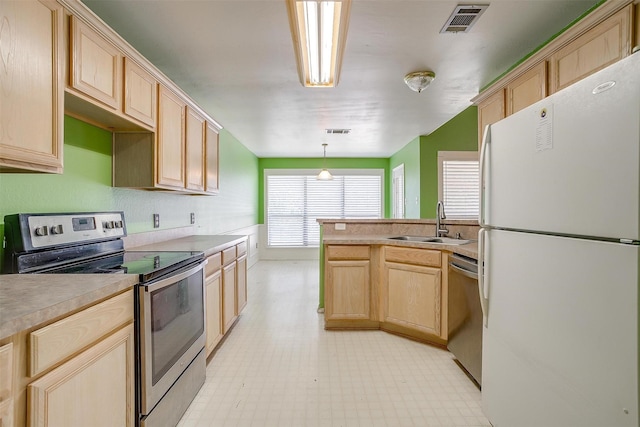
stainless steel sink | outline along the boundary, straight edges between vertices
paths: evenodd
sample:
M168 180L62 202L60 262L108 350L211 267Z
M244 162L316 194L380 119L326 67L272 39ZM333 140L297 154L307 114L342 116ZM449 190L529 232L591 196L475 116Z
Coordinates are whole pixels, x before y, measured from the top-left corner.
M415 236L409 236L405 235L403 236L397 236L387 238L393 240L407 241L439 244L458 245L468 244L471 240L449 238L447 237L437 237Z

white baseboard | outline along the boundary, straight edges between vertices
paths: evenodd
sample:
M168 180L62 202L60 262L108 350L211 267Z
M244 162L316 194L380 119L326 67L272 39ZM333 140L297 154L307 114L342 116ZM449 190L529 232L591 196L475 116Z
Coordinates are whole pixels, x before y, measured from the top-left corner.
M303 247L301 248L295 247L275 248L266 246L267 242L267 230L266 225L260 223L259 227L260 239L259 237L260 245L260 260L319 260L319 247L314 247L309 248Z

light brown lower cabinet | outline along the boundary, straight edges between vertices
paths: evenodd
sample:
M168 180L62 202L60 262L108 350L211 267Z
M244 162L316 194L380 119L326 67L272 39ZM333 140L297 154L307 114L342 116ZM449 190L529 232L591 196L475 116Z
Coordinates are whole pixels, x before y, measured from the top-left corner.
M325 319L330 320L370 320L370 260L327 260L326 279L330 286L326 288L325 299Z
M225 334L231 327L237 318L236 309L236 269L237 265L235 261L234 261L222 268L222 273L223 299L222 303L223 311L223 330Z
M230 330L247 301L247 245L245 241L227 248L208 257L208 261L205 267L206 274L205 285L205 321L207 358L221 341L225 334Z
M205 299L206 343L207 356L209 356L216 346L221 340L223 336L222 323L222 275L220 269L218 271L207 277L205 285Z
M134 299L132 290L128 290L48 324L39 325L35 328L21 331L6 339L0 350L0 427L47 426L135 426L135 358L134 335ZM13 356L6 350L12 349Z
M129 324L83 352L28 385L28 397L27 410L29 426L90 426L94 427L135 426L134 401L134 331L133 324Z
M236 297L236 314L239 315L242 310L243 310L247 303L247 255L239 256L237 260L236 281L236 290L237 288Z
M8 374L13 372L13 343L8 343L0 347L0 427L13 426L13 413L14 409L13 400L13 374Z
M426 333L440 336L441 332L442 276L440 268L386 262L384 266L385 275L384 279L387 283L386 291L385 321Z
M385 245L325 245L325 329L379 329L439 345L445 345L447 337L447 254L439 250Z

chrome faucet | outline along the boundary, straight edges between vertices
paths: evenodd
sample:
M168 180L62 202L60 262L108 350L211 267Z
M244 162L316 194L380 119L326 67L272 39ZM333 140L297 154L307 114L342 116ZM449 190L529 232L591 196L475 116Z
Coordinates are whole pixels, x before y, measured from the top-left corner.
M438 201L437 203L436 214L436 237L441 237L444 235L448 234L449 230L443 227L441 229L441 220L447 219L446 218L446 217L444 209L444 205L442 201Z

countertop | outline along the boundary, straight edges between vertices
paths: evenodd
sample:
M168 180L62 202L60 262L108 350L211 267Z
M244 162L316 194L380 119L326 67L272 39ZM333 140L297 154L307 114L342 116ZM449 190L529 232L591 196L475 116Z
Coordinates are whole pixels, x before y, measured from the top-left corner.
M41 324L45 323L132 287L138 282L138 276L127 274L8 274L0 276L0 339L6 338L21 331L29 329Z
M197 251L204 252L207 257L215 253L247 240L247 236L243 235L195 235L141 246L129 248L128 250L135 251Z
M138 280L138 275L118 274L0 274L0 340L19 332L44 324L134 286ZM172 240L130 248L127 250L176 251L202 251L208 256L246 240L248 236L230 235L194 235Z
M381 245L410 247L432 249L443 250L471 257L477 260L478 254L477 240L473 240L466 244L460 245L452 245L421 242L404 241L388 239L394 236L382 235L325 235L323 239L323 244L341 244L345 245L352 244Z

